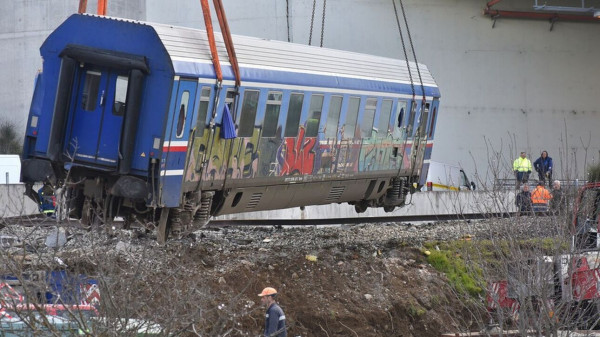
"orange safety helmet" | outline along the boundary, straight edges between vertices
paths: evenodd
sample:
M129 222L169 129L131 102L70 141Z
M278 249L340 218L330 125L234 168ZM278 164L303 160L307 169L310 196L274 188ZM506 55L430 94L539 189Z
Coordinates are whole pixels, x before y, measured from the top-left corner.
M260 294L258 294L259 297L268 296L272 296L277 294L277 292L275 288L269 287L265 287Z

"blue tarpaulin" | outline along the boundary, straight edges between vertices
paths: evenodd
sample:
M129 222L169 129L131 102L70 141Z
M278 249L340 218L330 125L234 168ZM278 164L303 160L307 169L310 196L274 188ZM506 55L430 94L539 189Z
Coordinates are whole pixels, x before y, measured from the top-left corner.
M232 139L237 137L234 122L233 122L229 108L227 104L225 104L223 114L222 121L221 134L221 138L226 139Z

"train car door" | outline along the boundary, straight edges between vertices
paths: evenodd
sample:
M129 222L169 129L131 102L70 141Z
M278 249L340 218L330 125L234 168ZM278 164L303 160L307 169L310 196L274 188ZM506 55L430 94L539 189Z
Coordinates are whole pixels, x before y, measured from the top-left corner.
M414 135L413 148L415 159L413 168L415 169L414 173L418 173L421 175L421 170L423 163L427 142L427 135L428 137L427 128L428 123L431 105L429 101L424 104L419 104L421 108L418 121L416 127L417 129ZM424 178L422 176L420 180Z
M197 84L197 80L191 79L182 79L174 83L175 87L171 105L169 112L163 147L163 151L161 165L161 203L168 207L178 207L181 196L184 170L188 146L190 140L194 111Z
M65 148L69 153L74 155L75 160L89 162L112 167L116 167L118 162L119 146L126 98L128 79L127 74L121 73L104 68L92 66L85 66L79 74L75 103L72 109L72 121L70 131L65 142Z
M227 176L233 179L250 178L256 177L258 170L258 143L262 129L256 126L256 118L259 106L265 106L266 102L266 96L260 94L260 90L245 88L241 95L241 109L238 109L238 115L236 119L238 127L237 132L237 137L233 140L232 153L230 154L229 165L227 172Z
M189 148L186 161L186 167L184 175L184 189L187 191L198 188L198 183L202 177L203 162L205 158L207 147L211 133L209 127L209 122L211 118L212 105L214 100L214 93L211 86L205 84L198 88L200 99L191 121L196 121L191 133L189 143Z

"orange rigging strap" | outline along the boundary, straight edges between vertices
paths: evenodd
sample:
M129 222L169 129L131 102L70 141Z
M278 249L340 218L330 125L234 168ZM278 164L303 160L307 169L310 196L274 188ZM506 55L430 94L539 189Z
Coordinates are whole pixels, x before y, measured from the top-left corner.
M213 64L215 71L217 79L220 83L223 78L219 59L216 47L216 45L210 12L209 3L208 5L208 0L201 0L201 4L207 33Z
M107 5L107 1L109 0L98 0L97 10L97 14L100 15L106 15Z
M81 14L86 12L87 6L87 0L80 0L79 2L79 6L78 13Z
M214 0L214 4L216 13L218 18L225 44L229 57L230 61L235 77L235 84L237 88L241 85L240 73L233 43L231 35L225 14L221 0Z

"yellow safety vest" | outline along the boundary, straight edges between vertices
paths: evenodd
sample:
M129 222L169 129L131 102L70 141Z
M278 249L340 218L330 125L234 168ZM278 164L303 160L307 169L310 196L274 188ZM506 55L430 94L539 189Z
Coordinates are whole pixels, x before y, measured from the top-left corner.
M521 172L525 172L532 171L532 166L531 161L527 158L523 158L519 157L514 161L513 166L513 170L516 171Z

